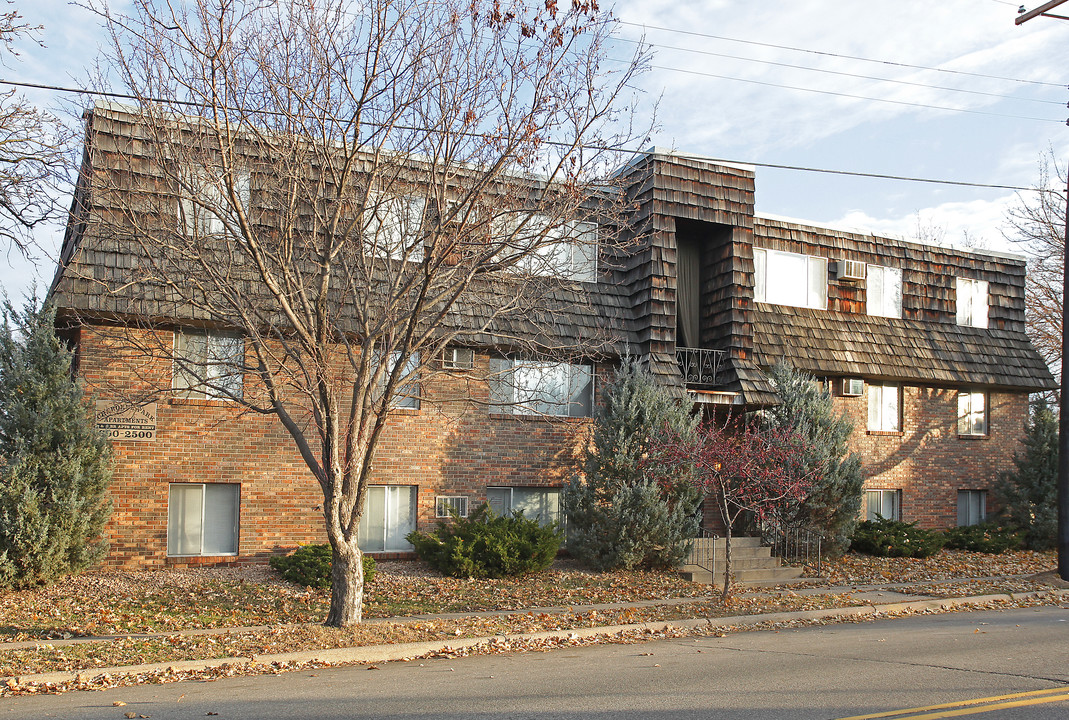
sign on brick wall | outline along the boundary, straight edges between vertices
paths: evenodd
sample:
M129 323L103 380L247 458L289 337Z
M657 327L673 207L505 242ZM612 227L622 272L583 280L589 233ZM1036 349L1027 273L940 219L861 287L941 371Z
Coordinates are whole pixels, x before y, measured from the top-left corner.
M96 428L104 432L109 440L142 442L155 440L157 419L157 403L139 404L133 402L113 400L96 400Z

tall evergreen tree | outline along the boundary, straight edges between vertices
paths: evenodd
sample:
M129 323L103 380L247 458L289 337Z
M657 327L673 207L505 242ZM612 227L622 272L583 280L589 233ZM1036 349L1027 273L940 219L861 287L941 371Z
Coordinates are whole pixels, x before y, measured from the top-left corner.
M596 569L668 568L680 565L698 528L697 510L702 498L699 492L684 478L655 477L643 462L655 441L669 433L676 436L693 434L700 421L687 398L659 383L636 358L624 358L607 392L606 405L597 412L592 441L584 466L584 478L572 478L564 494L569 551L583 563Z
M84 569L101 557L107 548L100 536L111 509L105 493L112 474L109 444L94 427L92 417L83 400L83 391L71 376L72 354L55 335L55 309L40 306L34 297L18 312L5 300L0 331L0 586L27 587L48 583L62 575Z
M831 396L812 376L782 363L777 363L770 372L781 402L765 412L765 421L774 427L789 427L802 438L804 471L815 479L804 501L789 506L785 520L791 525L809 527L824 534L824 549L834 554L843 553L849 546L850 538L858 519L863 490L860 455L848 449L848 441L854 426L844 413L834 413Z
M1015 526L1025 531L1024 542L1029 549L1042 550L1055 547L1057 532L1057 479L1059 426L1057 418L1044 399L1034 403L1023 441L1024 450L1014 456L1015 470L1001 473L995 487L995 493L1002 507L1001 516Z

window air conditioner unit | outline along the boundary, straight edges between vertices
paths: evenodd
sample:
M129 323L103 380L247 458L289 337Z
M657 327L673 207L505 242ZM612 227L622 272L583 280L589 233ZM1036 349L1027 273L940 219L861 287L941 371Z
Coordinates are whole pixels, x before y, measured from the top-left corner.
M474 352L473 348L453 347L444 349L441 361L441 365L443 369L452 370L468 370L473 368L474 364Z
M843 378L842 383L842 396L860 396L864 394L864 380L861 378Z
M841 280L856 281L865 279L866 275L866 263L858 261L842 259L837 264L837 278Z

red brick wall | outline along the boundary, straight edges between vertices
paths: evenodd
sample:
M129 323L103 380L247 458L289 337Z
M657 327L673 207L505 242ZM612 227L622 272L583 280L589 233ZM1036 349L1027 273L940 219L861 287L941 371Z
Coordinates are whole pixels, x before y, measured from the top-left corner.
M121 567L258 562L301 543L324 542L321 493L286 430L273 416L250 413L226 401L163 397L157 401L157 434L154 442L114 442L116 468L111 490L114 512L106 530L111 549L106 565ZM423 387L425 398L419 410L396 410L384 435L373 468L373 484L417 485L419 529L433 527L436 494L468 495L470 508L484 501L487 485L560 487L574 469L591 422L587 419L550 419L488 413L486 384L474 379L489 361L483 354L472 377L441 377ZM168 487L173 482L241 483L238 557L166 558ZM138 389L170 386L171 362L160 352L171 346L171 332L140 334L143 350L123 349L105 328L84 327L79 338L80 373L92 398L123 397ZM143 359L155 347L157 360ZM602 386L606 374L601 371L597 383Z
M899 433L880 433L867 431L867 397L834 397L835 407L846 412L855 424L851 446L861 454L866 489L901 489L902 519L927 528L944 528L957 525L957 490L989 490L999 472L1011 468L1013 453L1019 449L1028 410L1028 396L1024 393L988 393L988 433L984 436L959 436L957 432L957 390L908 386L902 392L903 430ZM992 497L988 496L988 512L992 511Z

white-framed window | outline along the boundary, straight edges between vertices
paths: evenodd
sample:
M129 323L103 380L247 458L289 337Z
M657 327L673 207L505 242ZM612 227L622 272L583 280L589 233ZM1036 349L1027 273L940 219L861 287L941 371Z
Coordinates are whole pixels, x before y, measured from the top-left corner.
M375 256L421 263L424 257L423 238L423 225L426 208L426 198L415 196L391 196L373 191L368 193L364 216L364 246Z
M982 328L988 328L988 281L956 277L956 321L958 325Z
M545 525L561 521L560 506L560 491L556 489L521 487L487 487L487 502L494 513L500 516L510 514L515 511L521 511L526 518L535 519Z
M366 502L359 529L358 544L363 552L406 551L412 550L412 546L405 537L416 528L417 506L417 486L392 486L372 485L367 488Z
M868 399L868 415L867 430L872 431L901 431L902 427L901 398L901 386L897 384L875 384L871 383L867 385Z
M455 516L464 518L468 516L468 496L436 496L436 518L447 518Z
M593 397L593 367L589 364L575 364L551 361L502 358L490 358L490 412L530 415L542 415L566 417L588 417L592 415Z
M901 520L901 490L893 489L865 490L865 520L874 521L880 518L891 520Z
M172 388L178 397L197 398L238 399L242 397L245 350L244 338L238 335L213 331L189 329L175 330L174 339L174 353L172 363Z
M550 217L539 214L511 214L495 220L495 232L504 246L501 256L520 255L514 267L518 272L585 282L597 282L598 226L595 222L571 220L553 221Z
M903 276L902 268L893 268L874 265L867 265L866 307L867 315L897 318L902 318Z
M819 309L826 309L828 279L827 258L758 248L754 252L755 278L755 301L789 306Z
M211 235L220 235L237 229L237 212L230 200L227 185L221 169L202 168L190 173L187 180L189 187L183 191L178 200L178 215L181 229L190 237L199 237ZM249 213L251 193L251 174L246 170L236 170L233 175L234 192L245 213Z
M986 504L987 490L959 490L957 498L957 526L965 526L978 524L986 521Z
M238 538L240 485L228 483L170 483L169 488L168 505L167 556L237 555L238 551Z
M987 400L986 393L977 391L958 391L958 407L957 430L959 435L986 435L988 431L987 410Z
M420 388L418 380L418 370L420 362L420 357L418 351L409 356L402 371L402 376L390 401L390 408L419 409L420 405ZM388 357L388 366L386 370L387 376L394 371L401 357L401 353L393 350ZM376 366L378 361L376 356L375 361Z

